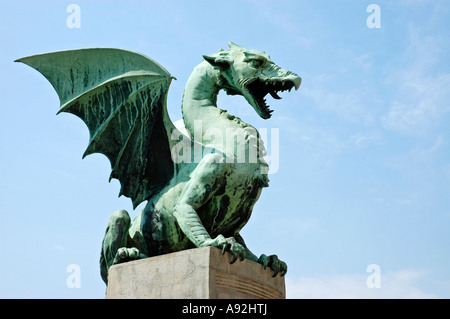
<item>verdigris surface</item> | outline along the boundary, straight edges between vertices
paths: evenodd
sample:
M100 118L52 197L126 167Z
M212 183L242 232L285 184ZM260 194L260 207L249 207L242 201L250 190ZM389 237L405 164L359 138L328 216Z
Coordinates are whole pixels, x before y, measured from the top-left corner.
M216 106L219 90L232 94L242 95L263 119L270 119L272 111L266 103L265 96L269 94L276 99L281 99L276 92L300 88L301 77L277 66L265 52L246 49L230 42L229 49L203 56L204 60L194 68L185 88L182 105L183 121L188 134L182 134L171 121L167 112L166 103L169 86L173 77L160 65L144 55L122 49L96 48L64 51L26 57L18 60L34 68L46 77L56 90L61 102L60 112L72 113L81 118L89 128L90 140L84 156L94 153L102 153L110 160L112 169L110 179L115 178L121 182L120 194L129 197L135 207L147 200L146 206L133 221L125 210L116 211L111 216L103 239L100 263L102 279L107 283L109 269L113 264L182 250L195 247L214 246L231 253L234 257L232 262L246 258L271 268L274 276L287 273L287 265L275 255L262 255L258 257L249 250L239 233L250 217L253 207L263 188L268 186L268 166L264 159L265 149L257 129Z

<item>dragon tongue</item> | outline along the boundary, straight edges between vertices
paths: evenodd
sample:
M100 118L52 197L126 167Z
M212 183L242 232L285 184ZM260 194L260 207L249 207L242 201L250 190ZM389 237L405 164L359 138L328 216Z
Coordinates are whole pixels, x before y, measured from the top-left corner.
M269 88L268 91L271 96L275 99L282 99L281 97L277 95L276 91L275 91L271 88Z

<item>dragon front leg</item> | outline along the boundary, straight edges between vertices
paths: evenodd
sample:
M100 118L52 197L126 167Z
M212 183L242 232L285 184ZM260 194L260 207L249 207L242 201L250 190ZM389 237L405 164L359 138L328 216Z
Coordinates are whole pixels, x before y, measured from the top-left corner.
M145 250L142 244L140 246L138 240L132 240L129 233L131 222L128 212L124 210L120 210L113 212L108 223L102 243L102 246L100 258L101 277L107 285L108 281L108 277L109 269L112 265L140 258L148 257L144 254Z
M245 248L246 252L246 259L262 264L265 270L268 266L272 271L272 276L274 277L280 274L280 276L284 276L287 272L287 264L283 261L279 259L277 255L269 255L261 254L259 258L249 250L246 245L243 238L240 234L236 234L235 237L238 242Z
M232 264L239 258L242 261L246 256L246 249L241 245L232 237L225 238L223 235L219 235L215 238L212 238L204 227L195 209L189 204L182 204L180 203L175 206L174 214L180 227L186 236L194 243L196 247L200 247L213 246L222 249L223 253L226 251L230 252L233 256Z
M222 234L213 239L203 225L196 211L214 195L224 178L224 175L229 168L227 164L220 163L221 156L216 154L209 154L203 158L191 176L191 178L185 186L174 209L173 215L174 215L180 228L196 247L212 246L222 249L223 252L227 251L231 253L234 257L231 263L233 263L238 259L243 260L247 254L245 248L232 237L225 238Z

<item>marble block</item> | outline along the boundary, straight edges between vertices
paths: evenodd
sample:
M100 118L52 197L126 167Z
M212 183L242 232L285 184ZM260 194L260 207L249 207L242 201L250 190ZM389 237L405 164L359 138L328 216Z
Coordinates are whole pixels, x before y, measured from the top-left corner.
M284 277L277 276L273 278L269 267L265 271L262 265L247 260L237 261L233 264L228 264L232 259L231 253L222 254L221 250L213 247L202 247L168 254L115 265L110 268L106 298L122 298L187 299L285 299L285 282Z

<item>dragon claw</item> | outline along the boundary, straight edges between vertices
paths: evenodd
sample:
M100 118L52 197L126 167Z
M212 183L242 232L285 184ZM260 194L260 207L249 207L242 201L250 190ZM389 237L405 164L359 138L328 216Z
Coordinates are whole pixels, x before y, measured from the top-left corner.
M259 258L257 262L263 265L263 266L265 270L268 266L271 270L272 272L272 277L276 277L279 273L282 278L287 272L287 265L284 261L279 260L277 255L272 255L268 256L264 254L262 254Z
M244 260L246 255L246 251L244 247L236 241L234 237L230 237L226 238L222 235L218 235L215 239L205 242L205 246L208 245L222 249L223 256L227 252L231 253L233 257L229 264L236 262L238 258L241 262Z
M232 254L233 258L230 262L230 264L233 264L239 258L241 262L245 259L246 253L245 248L234 239L236 238L230 237L226 239L227 243L226 248L226 250Z
M114 264L116 264L128 261L146 257L145 255L141 254L137 248L130 248L122 247L117 250L113 263Z

